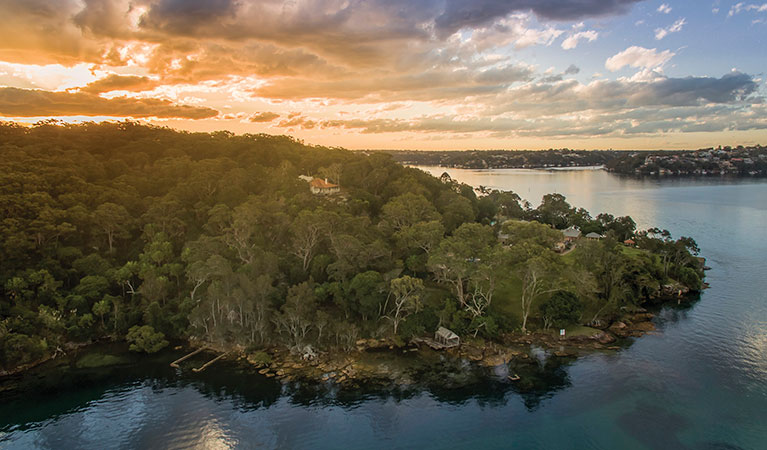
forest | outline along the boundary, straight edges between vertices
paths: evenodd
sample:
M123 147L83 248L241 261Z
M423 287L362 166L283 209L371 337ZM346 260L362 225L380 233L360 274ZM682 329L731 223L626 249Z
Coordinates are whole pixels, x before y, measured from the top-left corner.
M695 241L687 236L675 239L664 229L637 230L632 218L600 214L594 217L557 194L547 195L536 209L515 193L481 190L397 164L387 153L363 154L342 149L308 145L287 136L185 132L131 122L68 124L46 120L30 127L0 122L0 370L7 371L48 358L73 346L106 339L129 342L132 350L154 352L174 341L194 341L253 351L274 347L349 350L359 338L383 337L397 341L433 334L438 326L446 326L460 335L495 340L508 333L523 333L568 325L606 322L646 302L661 300L664 286L676 285L699 291L703 274ZM599 240L580 240L574 250L562 255L554 251L564 229L573 226L606 236ZM302 175L340 185L340 192L330 195L314 195Z

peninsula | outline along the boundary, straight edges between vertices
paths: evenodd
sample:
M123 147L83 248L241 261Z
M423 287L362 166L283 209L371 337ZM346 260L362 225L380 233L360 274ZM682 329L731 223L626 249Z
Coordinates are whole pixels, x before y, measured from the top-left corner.
M187 133L129 122L73 125L44 122L31 127L0 124L0 212L0 251L0 371L9 374L99 340L128 342L132 351L154 353L177 341L241 356L262 367L265 374L279 375L287 364L317 368L316 376L326 376L329 362L373 348L408 350L435 342L457 355L480 360L512 354L514 345L556 341L560 328L596 347L648 330L646 305L672 298L677 301L702 288L703 266L695 240L658 229L638 230L631 217L595 216L570 205L562 195L550 194L533 210L513 192L483 191L398 164L387 153L365 155L336 148L308 146L286 136Z

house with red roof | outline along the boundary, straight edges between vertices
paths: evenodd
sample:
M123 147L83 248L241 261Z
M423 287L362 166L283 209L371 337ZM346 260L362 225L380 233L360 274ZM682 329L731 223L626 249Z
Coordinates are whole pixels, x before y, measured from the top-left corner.
M340 192L340 186L335 184L330 183L325 179L314 178L311 182L309 182L311 193L318 195L332 195Z

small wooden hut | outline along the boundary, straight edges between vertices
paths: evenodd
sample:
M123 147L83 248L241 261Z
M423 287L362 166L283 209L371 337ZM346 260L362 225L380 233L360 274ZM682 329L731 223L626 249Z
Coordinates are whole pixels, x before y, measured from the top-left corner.
M447 348L455 347L460 345L460 340L459 336L450 330L443 327L439 327L435 334L435 340L442 345Z

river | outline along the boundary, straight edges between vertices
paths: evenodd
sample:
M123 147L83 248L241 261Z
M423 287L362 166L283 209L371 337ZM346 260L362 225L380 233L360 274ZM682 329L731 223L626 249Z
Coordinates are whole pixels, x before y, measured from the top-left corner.
M151 358L131 356L111 366L96 368L47 367L0 385L0 449L10 448L375 448L706 449L767 449L767 181L744 179L706 179L642 180L618 177L601 170L469 170L422 167L437 176L446 171L455 179L476 186L513 190L536 205L545 192L563 193L571 204L591 211L633 216L640 227L657 226L696 239L711 269L706 277L711 286L694 305L664 307L654 319L659 332L641 337L619 352L591 355L564 364L542 366L535 391L519 391L513 384L489 380L458 389L441 389L439 383L384 392L373 389L344 392L330 386L286 386L226 364L200 374L176 371L166 366L173 354L162 354Z

